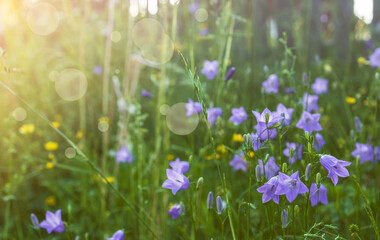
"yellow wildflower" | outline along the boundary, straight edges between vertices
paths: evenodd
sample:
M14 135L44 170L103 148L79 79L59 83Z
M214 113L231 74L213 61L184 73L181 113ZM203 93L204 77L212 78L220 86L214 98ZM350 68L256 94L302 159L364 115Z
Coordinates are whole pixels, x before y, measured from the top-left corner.
M233 136L232 140L235 142L244 142L244 139L242 134L235 134L237 133L233 134Z
M352 97L346 97L346 102L349 104L355 104L356 103L356 99Z
M325 64L324 67L324 71L328 73L331 72L332 69L330 65L329 64Z
M362 66L368 64L368 61L363 57L359 57L357 60L359 66Z
M56 121L52 122L52 123L55 128L59 128L60 127L60 123Z
M50 141L46 143L45 142L45 146L44 144L45 149L49 151L53 151L58 149L58 143Z
M33 133L35 129L35 128L34 124L25 124L21 126L19 130L20 133L24 135Z
M172 154L168 154L167 156L167 160L171 161L174 160L175 156Z
M253 158L255 155L256 154L252 151L248 152L247 155L251 158Z
M50 196L46 198L45 201L46 204L51 206L56 205L56 198L54 196Z
M113 178L115 177L106 177L106 178L108 182L113 183L115 179ZM106 180L102 178L102 180L105 184L106 182Z
M211 155L206 156L206 160L212 160L216 158L216 159L220 159L221 157L221 155L220 154L216 154L216 155L213 154Z
M224 154L228 151L227 150L223 144L219 144L221 145L218 145L216 150L221 153Z
M83 132L80 130L78 130L76 134L76 138L79 139L81 139L83 136Z
M108 123L109 122L109 118L107 117L102 117L98 119L98 123Z
M178 44L175 44L174 46L174 50L177 51L182 51L182 45Z
M54 164L49 162L50 163L46 163L46 167L47 169L51 169L54 168Z

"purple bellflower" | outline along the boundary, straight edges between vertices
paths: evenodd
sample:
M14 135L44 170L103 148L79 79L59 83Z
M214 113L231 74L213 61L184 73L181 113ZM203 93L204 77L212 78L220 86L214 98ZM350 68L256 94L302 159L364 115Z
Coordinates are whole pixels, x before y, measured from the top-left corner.
M133 156L125 146L122 146L120 150L116 152L116 161L117 163L124 162L129 163L133 161L134 159L134 157Z
M176 204L172 206L168 213L172 215L172 219L175 219L181 215L181 206L180 204Z
M297 145L296 143L288 142L286 142L286 148L283 150L283 154L287 157L289 158L289 164L294 164L295 160L298 159L302 159L302 145L298 146ZM292 158L290 155L291 149L293 149L293 153Z
M290 124L292 116L294 109L290 108L287 108L281 103L277 105L276 114L280 116L283 112L285 118L285 122L284 120L286 126Z
M326 205L328 204L327 194L327 190L321 182L319 190L316 183L312 183L311 187L310 188L310 198L311 206L314 206L319 202Z
M195 2L194 3L190 3L188 7L189 11L191 14L195 14L195 13L199 8L199 4Z
M141 92L141 96L145 97L146 98L152 98L153 97L152 93L149 92L145 90L142 90Z
M210 125L211 126L213 126L215 123L218 117L221 117L223 112L221 108L216 107L214 108L209 108L205 111L207 111L207 118Z
M170 167L177 172L181 174L186 173L189 169L189 162L187 161L181 161L180 158L176 158L175 161L171 161L169 164Z
M273 74L271 74L266 81L263 82L262 85L264 87L264 91L267 93L277 93L279 92L279 88L280 84L277 75Z
M310 112L304 111L302 114L301 118L296 125L296 127L308 132L311 133L314 131L319 131L323 130L321 125L319 124L319 120L321 115L319 113L313 114L308 113Z
M209 80L212 80L217 76L218 72L218 62L217 60L211 61L206 60L205 62L204 60L204 66L202 70L201 71L202 74L206 76Z
M198 114L202 112L202 107L200 103L199 102L195 102L191 99L189 98L187 103L185 105L187 112L186 111L186 116L189 117L195 114Z
M261 146L261 142L259 137L258 134L254 133L251 133L251 140L254 152L255 151L257 151Z
M364 144L356 142L356 149L350 154L354 157L360 157L360 161L362 165L365 161L372 161L373 159L373 151L372 147L368 144Z
M265 203L271 200L272 199L275 203L279 204L279 195L275 193L278 186L278 176L273 176L275 177L270 178L268 182L267 182L262 186L257 189L258 192L263 194L262 197L262 202Z
M46 212L46 219L40 223L40 227L43 228L45 228L48 233L49 234L50 234L54 231L55 232L60 233L65 231L65 227L61 218L61 209L60 209L53 213L49 211Z
M218 214L221 215L224 208L223 206L223 202L221 197L219 196L217 196L216 201L216 205Z
M355 127L357 132L360 133L362 128L362 124L359 117L356 116L355 119Z
M302 104L305 110L309 112L314 111L318 111L319 108L318 105L319 96L317 95L310 95L307 93L306 93L303 95Z
M271 111L266 108L261 114L259 112L253 111L252 112L256 118L257 122L257 124L255 127L256 130L258 135L261 140L267 140L269 136L269 138L274 139L277 135L277 131L274 127L274 129L267 129L271 126L275 124L280 121L283 117L271 112Z
M316 78L314 83L311 86L312 90L313 88L314 93L318 95L323 94L328 92L328 85L329 81L327 79L317 78Z
M213 193L211 192L209 192L207 199L207 209L211 209L213 204Z
M231 113L232 111L232 116L228 119L232 122L234 122L238 125L239 125L243 122L247 120L248 116L243 106L239 108L232 108Z
M323 137L320 133L316 133L313 144L313 148L317 151L321 151L323 146L325 145L325 141Z
M330 155L322 155L320 159L321 164L325 169L328 173L327 177L331 178L332 181L335 186L338 182L338 177L346 177L350 176L348 171L345 167L350 165L352 163L345 161L336 159L336 158Z
M187 177L182 174L177 172L174 170L170 169L166 169L167 178L168 178L162 185L163 188L171 189L173 194L176 195L177 191L187 189L189 186L189 181Z
M115 232L111 238L108 238L108 240L124 240L124 232L121 230L119 230Z
M279 167L276 163L275 160L274 156L270 156L268 160L265 165L265 175L266 179L270 179L278 173L280 168ZM260 158L258 161L261 169L261 175L264 175L264 171L263 162Z
M247 161L243 159L244 154L241 151L240 156L234 153L234 156L232 160L230 161L229 165L233 167L234 171L240 170L245 171L247 171Z
M303 194L309 191L305 184L301 182L300 178L299 177L298 171L297 171L290 176L289 176L281 172L279 172L279 179L278 181L279 183L275 192L275 194L280 195L286 195L287 200L291 203L295 200L298 195L299 194Z
M370 56L369 58L370 64L372 67L380 67L380 48L377 48Z
M380 161L380 148L379 146L375 146L373 149L374 158L375 162Z

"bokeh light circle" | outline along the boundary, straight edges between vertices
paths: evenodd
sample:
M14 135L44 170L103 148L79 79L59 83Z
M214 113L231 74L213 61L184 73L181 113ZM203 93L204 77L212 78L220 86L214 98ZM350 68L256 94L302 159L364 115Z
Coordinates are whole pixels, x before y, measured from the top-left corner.
M159 21L151 18L145 18L136 23L133 29L132 37L135 44L140 50L143 58L149 61L152 61L161 64L168 62L172 58L174 51L174 44L170 37L166 34L162 25Z
M208 14L207 10L203 8L199 8L195 13L194 16L196 20L197 21L201 23L206 21L208 18Z
M170 106L166 104L163 104L160 108L160 113L163 115L167 115L170 109Z
M58 95L62 98L67 101L75 101L79 99L84 96L87 90L87 80L84 74L80 71L76 69L70 68L63 70L59 75L59 76L55 81L55 88Z
M76 150L74 148L70 147L66 148L65 152L65 156L70 159L74 158L76 155Z
M119 42L121 40L122 36L120 32L118 31L113 31L111 34L110 39L111 37L111 41L113 41L115 43Z
M13 116L16 121L24 121L26 119L27 115L27 113L25 109L21 107L19 107L15 109L12 113Z
M32 6L29 10L27 14L27 23L32 32L38 35L45 36L50 34L54 32L58 28L60 20L59 13L55 7L51 3L42 2L41 3L37 3Z
M104 132L108 131L109 127L109 123L104 121L100 122L98 124L98 129L100 132Z
M49 79L54 82L55 81L59 78L59 74L60 75L58 71L53 70L53 72L52 70L49 74Z
M186 103L178 103L174 105L167 111L166 118L168 128L174 133L178 135L187 135L191 133L195 130L198 125L199 121L199 117L197 113L189 117L185 115L187 111L185 107Z

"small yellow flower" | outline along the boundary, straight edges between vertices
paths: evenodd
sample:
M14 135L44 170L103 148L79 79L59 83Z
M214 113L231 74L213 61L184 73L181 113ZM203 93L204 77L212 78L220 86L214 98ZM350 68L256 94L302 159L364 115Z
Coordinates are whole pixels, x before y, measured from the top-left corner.
M106 178L108 182L113 183L115 179L113 178L115 177L106 177ZM106 180L102 178L102 180L105 184L106 182Z
M179 44L175 44L174 46L174 50L177 51L182 51L182 46Z
M35 128L34 124L25 124L21 126L19 130L20 133L24 135L33 133L35 129Z
M363 57L359 57L357 60L359 66L362 66L368 64L368 61Z
M56 121L52 122L52 123L55 128L59 128L60 127L60 123Z
M167 160L171 161L174 160L175 156L172 154L168 154L167 156Z
M356 103L356 99L352 97L346 97L346 102L349 104L355 104Z
M50 196L46 198L45 201L46 204L51 206L56 205L56 198L54 196Z
M50 163L46 163L46 167L47 169L51 169L54 168L54 164L49 162Z
M330 65L329 64L325 64L324 67L324 71L327 73L331 72L332 69Z
M176 204L170 203L168 207L169 212L171 209L171 208Z
M98 123L108 123L109 122L109 118L107 117L102 117L98 119Z
M224 154L228 151L227 150L223 144L219 144L221 145L218 145L216 150L221 153Z
M237 133L233 134L233 136L232 140L235 142L244 142L244 138L242 134L235 134Z
M49 151L53 151L58 149L58 143L50 141L46 143L45 142L45 146L44 144L45 149Z
M252 151L248 152L247 155L251 158L253 158L255 155L256 154Z
M80 130L78 130L76 134L76 138L79 139L81 139L83 136L83 132Z
M206 160L220 159L221 157L221 155L219 154L213 155L215 154L211 154L211 155L206 156Z

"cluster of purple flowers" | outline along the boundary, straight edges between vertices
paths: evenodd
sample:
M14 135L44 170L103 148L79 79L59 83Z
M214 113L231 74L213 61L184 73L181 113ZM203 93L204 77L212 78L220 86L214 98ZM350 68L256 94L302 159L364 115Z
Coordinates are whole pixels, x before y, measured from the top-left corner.
M380 161L380 148L379 146L375 146L373 149L372 146L368 144L358 143L357 141L356 145L356 149L350 154L354 157L359 157L360 159L360 163L362 164L367 161L376 161L374 162Z
M186 161L181 161L178 157L175 161L171 161L169 164L172 169L166 169L167 180L162 184L163 189L164 188L171 189L173 194L176 195L176 193L180 190L185 190L189 187L189 183L190 185L188 178L183 174L189 170L189 163Z

